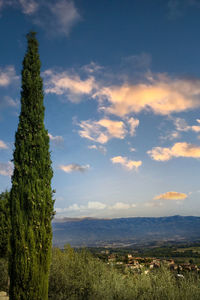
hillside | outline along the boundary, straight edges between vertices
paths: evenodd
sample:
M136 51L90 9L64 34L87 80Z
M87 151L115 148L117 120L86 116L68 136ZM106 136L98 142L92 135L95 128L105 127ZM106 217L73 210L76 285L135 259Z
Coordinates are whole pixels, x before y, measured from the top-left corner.
M55 219L52 224L53 226L53 244L62 247L64 244L69 243L73 246L130 246L136 243L143 244L149 244L156 241L174 241L178 242L185 241L192 241L200 239L200 217L186 216L172 216L170 217L161 217L157 218L147 217L122 218L112 219L74 218L73 219L67 218L57 220Z

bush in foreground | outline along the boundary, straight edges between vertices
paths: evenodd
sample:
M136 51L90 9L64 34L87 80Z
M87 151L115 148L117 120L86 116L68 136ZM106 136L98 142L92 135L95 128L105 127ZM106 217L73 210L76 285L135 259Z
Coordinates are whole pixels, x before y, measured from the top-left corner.
M103 300L132 300L136 299L143 300L191 300L200 299L200 292L199 277L195 274L190 274L185 278L176 278L174 274L168 270L164 268L159 269L146 275L144 273L140 274L121 273L113 267L112 267L93 257L91 254L84 250L76 252L68 246L62 251L56 248L53 251L52 262L49 283L49 300L63 300L67 299L72 300Z

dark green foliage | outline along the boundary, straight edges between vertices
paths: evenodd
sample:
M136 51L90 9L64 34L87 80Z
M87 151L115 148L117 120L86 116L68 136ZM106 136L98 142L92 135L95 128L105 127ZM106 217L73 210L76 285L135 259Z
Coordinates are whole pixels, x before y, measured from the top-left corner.
M9 204L9 192L7 191L0 194L0 258L6 257L8 252L8 242L10 227L10 223Z
M14 172L12 178L12 186L10 198L11 223L10 260L9 270L10 278L10 300L44 300L48 299L48 281L49 269L51 258L51 252L52 234L51 221L53 214L53 205L51 185L52 172L49 148L49 139L47 131L44 126L43 85L40 75L40 61L38 51L38 43L35 37L35 33L32 32L27 35L28 47L23 63L22 78L21 107L21 113L19 119L19 123L15 138L14 165Z
M8 262L6 258L0 258L0 291L3 291L8 292Z
M58 249L53 249L53 254L52 261L49 284L49 300L135 300L200 300L200 294L199 275L195 273L185 274L183 278L179 278L171 271L163 267L147 274L142 269L141 274L137 273L133 273L127 268L122 272L118 271L116 268L101 261L95 258L89 253L84 250L76 253L72 248L68 247L62 251Z

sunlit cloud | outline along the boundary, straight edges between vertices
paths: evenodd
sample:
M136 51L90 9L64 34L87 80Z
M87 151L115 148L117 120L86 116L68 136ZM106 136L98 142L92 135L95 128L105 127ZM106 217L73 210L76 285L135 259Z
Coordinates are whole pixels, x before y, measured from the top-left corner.
M89 140L97 142L101 144L106 144L109 140L113 138L124 139L127 133L127 131L125 125L123 121L115 121L107 119L102 119L98 121L86 120L88 121L81 121L79 124L81 130L78 131L79 135L83 138L89 139Z
M6 163L0 163L0 175L7 176L12 176L13 170L13 164L10 162Z
M151 150L147 151L147 152L153 160L160 161L167 161L173 158L174 157L181 157L196 158L200 158L200 146L195 145L184 142L180 143L173 144L175 145L170 148L156 147L155 147Z
M136 128L139 126L139 120L132 117L128 119L128 123L130 127L130 135L133 136L135 135Z
M135 161L131 160L126 157L118 156L111 158L112 163L115 164L119 164L121 165L126 169L130 171L132 170L136 170L136 172L141 165L142 165L142 161Z
M159 196L154 197L154 200L183 200L187 198L188 197L187 194L183 193L181 193L173 191L168 191L170 192L167 192L163 194L157 195Z
M16 76L16 72L14 66L7 66L3 68L1 66L0 69L0 87L6 87L8 86L13 82L17 80L20 77Z
M0 140L0 149L8 149L8 147L6 143L4 141Z
M76 172L82 172L82 173L88 170L89 170L90 166L91 165L86 164L88 165L71 164L67 165L60 165L59 168L60 169L67 173Z
M156 76L150 73L143 83L135 84L125 83L121 85L116 85L105 87L103 87L92 96L98 99L106 112L117 115L122 117L130 114L131 113L138 113L144 110L151 111L156 114L163 115L169 115L173 113L183 112L195 108L200 107L200 80L178 79L172 79L164 74L159 74ZM104 101L108 101L109 105L105 107Z

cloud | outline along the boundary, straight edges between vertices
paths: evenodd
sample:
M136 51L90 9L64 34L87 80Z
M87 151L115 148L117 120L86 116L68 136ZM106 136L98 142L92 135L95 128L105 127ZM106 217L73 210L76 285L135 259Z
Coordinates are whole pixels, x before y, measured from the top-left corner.
M130 160L126 157L118 156L111 158L112 163L115 164L120 164L128 170L138 170L138 168L142 165L142 161L136 161Z
M176 118L174 119L174 123L176 127L176 128L178 131L182 131L186 132L189 131L193 131L199 133L200 131L200 125L192 125L193 126L188 125L186 121L182 118ZM196 120L198 124L199 124L199 120L198 119Z
M161 115L169 115L176 112L177 113L200 107L200 80L196 79L195 80L170 78L165 74L154 75L151 73L145 78L143 83L133 84L129 83L125 83L121 85L115 85L107 87L103 87L96 92L92 97L97 99L105 112L113 114L123 117L132 113L138 113L142 111L151 111L156 114ZM105 107L104 102L109 104Z
M63 143L64 141L63 137L61 136L54 136L49 133L48 134L48 135L51 141L57 145L59 145Z
M106 154L107 150L105 146L99 145L89 145L88 148L90 149L94 149L100 151L101 153Z
M7 176L12 176L13 170L13 164L10 162L6 163L0 163L0 175Z
M67 173L76 172L83 172L87 171L90 167L90 165L84 165L74 164L70 164L68 165L60 165L60 167L59 168L65 172Z
M73 0L61 0L55 1L51 0L45 1L47 0L0 0L0 9L2 9L11 6L20 10L23 14L28 15L30 21L34 24L44 29L48 35L52 35L56 37L57 35L61 35L68 36L72 28L77 22L81 20L80 15L75 5Z
M164 141L167 140L173 141L172 140L180 138L180 133L177 131L173 131L169 133L164 136L161 136L160 139Z
M63 213L73 211L92 211L111 210L119 211L123 210L128 210L133 208L137 206L135 204L131 204L120 202L115 203L112 205L108 205L104 203L96 201L90 201L85 205L80 205L75 203L65 208L56 208L56 212L59 213Z
M7 66L3 68L1 66L0 69L0 87L5 87L9 86L12 82L17 80L20 77L16 76L16 72L14 66Z
M132 117L128 120L128 123L130 127L130 134L131 136L135 135L136 128L139 126L139 120Z
M125 66L127 65L130 69L130 66L134 67L134 69L146 69L150 67L152 60L152 58L150 54L146 53L142 53L137 55L132 55L122 58L122 65Z
M131 152L135 152L137 150L133 147L130 147L129 150Z
M189 10L187 9L191 7L200 8L200 4L199 0L169 0L167 4L168 4L168 15L170 19L176 19L183 16L183 15Z
M82 129L78 131L78 132L81 137L84 138L103 144L107 143L109 140L113 138L124 139L127 133L127 131L125 125L123 121L115 121L108 119L102 119L98 121L93 121L89 120L85 121L81 121L78 126Z
M136 206L135 204L131 204L120 202L118 202L113 205L109 207L109 209L120 210L125 210L130 209L136 207Z
M0 142L0 149L8 149L8 147L5 142L4 143L1 139Z
M163 194L161 194L155 197L154 200L183 200L187 198L188 197L187 194L183 193L181 193L173 191L168 191L170 192L167 192Z
M195 145L184 142L180 143L175 143L171 148L155 147L151 150L147 151L147 152L151 157L153 160L160 161L167 161L173 158L174 157L183 157L196 158L200 158L200 146Z
M50 70L46 70L43 74L45 81L45 92L47 93L51 93L59 95L63 95L67 96L68 99L73 102L77 102L80 101L82 96L90 94L95 87L96 86L95 82L94 77L91 76L85 80L81 79L79 75L71 75L66 72L63 72L59 73L49 69Z
M21 5L22 11L23 13L27 15L31 15L35 13L38 9L39 7L39 3L35 2L37 1L31 0L19 0L19 4Z

